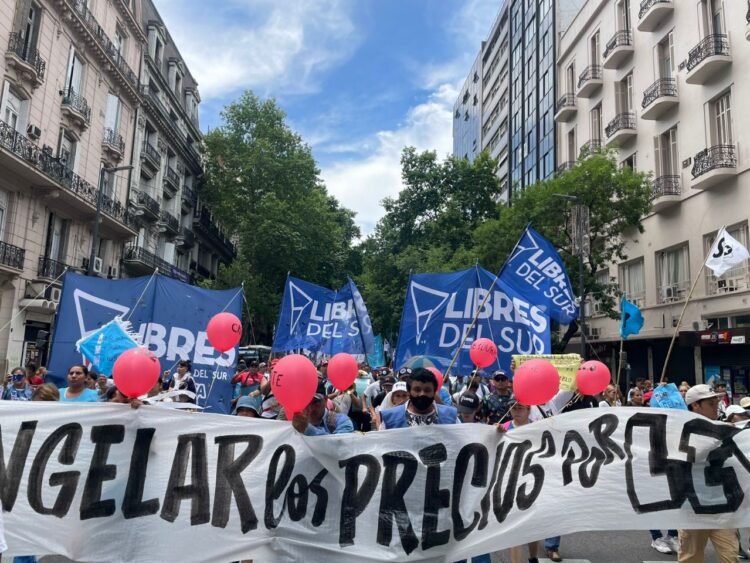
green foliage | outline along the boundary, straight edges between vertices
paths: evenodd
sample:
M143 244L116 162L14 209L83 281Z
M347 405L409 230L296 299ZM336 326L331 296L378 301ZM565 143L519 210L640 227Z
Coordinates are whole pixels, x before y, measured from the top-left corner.
M257 338L269 343L272 328L277 318L287 272L331 288L341 285L349 274L356 274L361 260L359 251L352 248L352 243L359 235L352 211L341 207L336 199L328 194L308 146L286 125L284 113L273 100L262 100L247 91L240 99L226 107L222 115L224 125L205 136L207 155L205 188L200 195L209 202L221 220L239 239L239 255L232 265L220 270L215 287L227 287L243 282Z

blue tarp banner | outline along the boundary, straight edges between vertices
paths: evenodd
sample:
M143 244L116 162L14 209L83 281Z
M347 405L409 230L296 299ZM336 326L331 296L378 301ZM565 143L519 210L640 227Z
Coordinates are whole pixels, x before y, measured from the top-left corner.
M407 291L394 366L396 370L418 357L425 357L443 372L447 369L464 336L470 327L475 314L479 309L478 320L465 342L451 373L465 375L475 368L469 357L469 348L476 338L490 338L498 347L498 361L486 370L502 369L510 373L511 355L546 354L551 353L550 319L540 308L530 303L511 288L498 279L484 307L480 309L496 276L479 267L451 273L435 273L411 275Z
M289 276L286 285L273 346L274 352L302 349L317 353L332 355L342 352L354 354L365 354L372 353L374 349L374 337L369 317L363 300L354 282L350 279L338 292Z
M53 382L65 387L67 370L72 365L83 361L82 355L76 352L76 341L105 325L119 315L129 320L135 333L139 334L141 343L145 345L160 359L162 370L173 369L178 360L187 359L191 361L198 394L198 404L206 407L207 412L228 412L232 394L231 379L234 374L237 355L236 348L220 354L208 342L205 330L210 319L223 310L242 317L242 295L239 288L224 290L210 290L199 288L161 275L122 280L109 280L68 272L63 279L63 289L51 347L50 370ZM217 381L210 386L215 375Z
M553 245L532 228L527 227L508 262L504 266L500 275L501 279L527 301L537 306L550 317L564 325L568 325L579 316L579 308L574 297L570 281L563 262Z

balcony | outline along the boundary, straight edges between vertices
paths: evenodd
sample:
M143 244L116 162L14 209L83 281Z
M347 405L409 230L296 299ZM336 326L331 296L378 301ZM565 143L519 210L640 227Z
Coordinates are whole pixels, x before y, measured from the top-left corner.
M226 261L230 261L236 255L236 250L232 242L223 233L214 220L209 210L205 207L197 208L194 209L193 220L194 231L198 234L202 235L222 254Z
M601 151L603 147L602 139L591 139L584 144L581 149L581 152L587 155L592 155Z
M110 128L105 128L103 132L102 147L105 152L109 154L110 158L116 162L118 162L123 159L125 148L125 143L121 135L116 131Z
M562 163L557 167L556 171L558 175L564 174L566 172L572 169L575 165L575 161L567 161Z
M639 12L639 20L637 25L637 29L642 32L648 32L653 31L668 17L673 13L673 0L641 0Z
M598 65L590 65L583 71L579 77L578 84L578 89L576 93L577 97L590 98L593 94L595 92L602 87L603 83L602 72L602 67Z
M193 247L195 243L195 236L192 230L185 227L181 227L178 235L175 240L175 244L179 247L184 249L188 249Z
M171 196L175 195L179 189L180 185L180 178L176 171L169 166L166 167L164 178L164 188L170 192Z
M187 185L182 186L181 198L182 210L186 212L195 207L197 201L197 197L195 193L192 188Z
M622 30L616 32L607 44L603 56L603 67L606 69L615 69L619 67L623 61L632 55L634 51L632 30Z
M81 131L85 131L88 127L90 122L91 110L86 99L71 88L63 90L63 96L61 106L62 115L67 118L71 123Z
M681 194L680 175L667 175L655 178L653 184L653 194L652 207L654 212L659 212L678 203L679 203Z
M677 86L676 80L672 78L661 78L651 85L644 93L642 103L642 108L641 119L656 120L666 112L672 108L677 106L679 102Z
M628 141L634 138L636 134L636 120L634 112L626 112L617 115L606 127L605 132L607 139L607 147L617 147L621 146Z
M556 122L565 122L572 118L577 112L577 107L575 95L568 93L562 96L558 101L556 105L556 112L554 118Z
M133 189L132 193L134 197L133 212L134 216L142 218L149 221L154 221L160 219L160 206L158 202L145 191L142 188L141 190Z
M113 75L124 88L125 92L138 101L139 79L122 56L119 49L106 34L89 9L86 0L60 0L63 12L69 11L73 17L71 23L84 36L88 43L93 43L99 48L97 52L100 60L106 63L105 68L112 71ZM67 13L63 19L68 19Z
M719 280L707 268L705 278L708 295L721 295L733 293L750 289L750 268L746 265L739 265L730 269Z
M122 262L124 267L130 273L136 275L147 275L152 273L156 270L163 274L187 283L193 283L193 278L186 272L180 269L152 253L140 246L134 245L129 245L124 250Z
M25 254L25 249L0 241L0 270L7 273L18 274L22 272L24 266Z
M156 148L146 140L143 144L141 152L141 161L149 167L154 174L159 171L161 164L161 156Z
M133 235L137 234L130 214L127 207L106 193L101 193L101 212L115 220L114 224L110 225L119 235ZM105 226L104 221L102 226Z
M160 214L161 231L173 235L178 235L180 227L179 221L176 217L166 210L162 210Z
M722 34L708 35L695 47L689 53L687 67L686 83L691 84L704 84L708 81L720 71L731 64L732 60L729 40L727 36Z
M49 281L51 282L57 280L57 283L61 283L61 278L63 274L69 267L67 264L44 256L39 256L37 278L40 280Z
M693 189L707 189L733 177L737 175L737 166L736 149L734 145L715 145L702 151L695 155L691 173L693 177L692 186Z
M19 77L31 85L32 90L37 88L44 80L46 68L46 62L39 54L38 50L34 47L26 44L25 40L17 31L10 34L8 49L6 53L6 61L9 67L15 68Z

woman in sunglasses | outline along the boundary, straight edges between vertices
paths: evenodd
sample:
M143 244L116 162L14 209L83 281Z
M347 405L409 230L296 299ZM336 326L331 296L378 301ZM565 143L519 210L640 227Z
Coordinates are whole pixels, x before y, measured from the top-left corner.
M98 402L99 398L96 390L88 388L87 383L89 378L88 373L88 367L81 365L73 365L69 370L67 377L68 386L60 389L60 401L65 402Z

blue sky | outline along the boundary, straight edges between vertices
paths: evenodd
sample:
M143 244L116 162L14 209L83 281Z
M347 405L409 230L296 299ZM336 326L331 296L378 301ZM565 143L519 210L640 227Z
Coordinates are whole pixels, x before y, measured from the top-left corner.
M384 196L396 195L401 187L399 155L405 144L447 155L452 149L452 105L503 0L155 0L159 10L199 86L202 98L201 117L202 128L220 125L220 109L249 88L262 97L274 97L287 114L289 123L312 148L327 187L344 205L357 211L357 221L364 233L370 233L383 211L379 203Z

